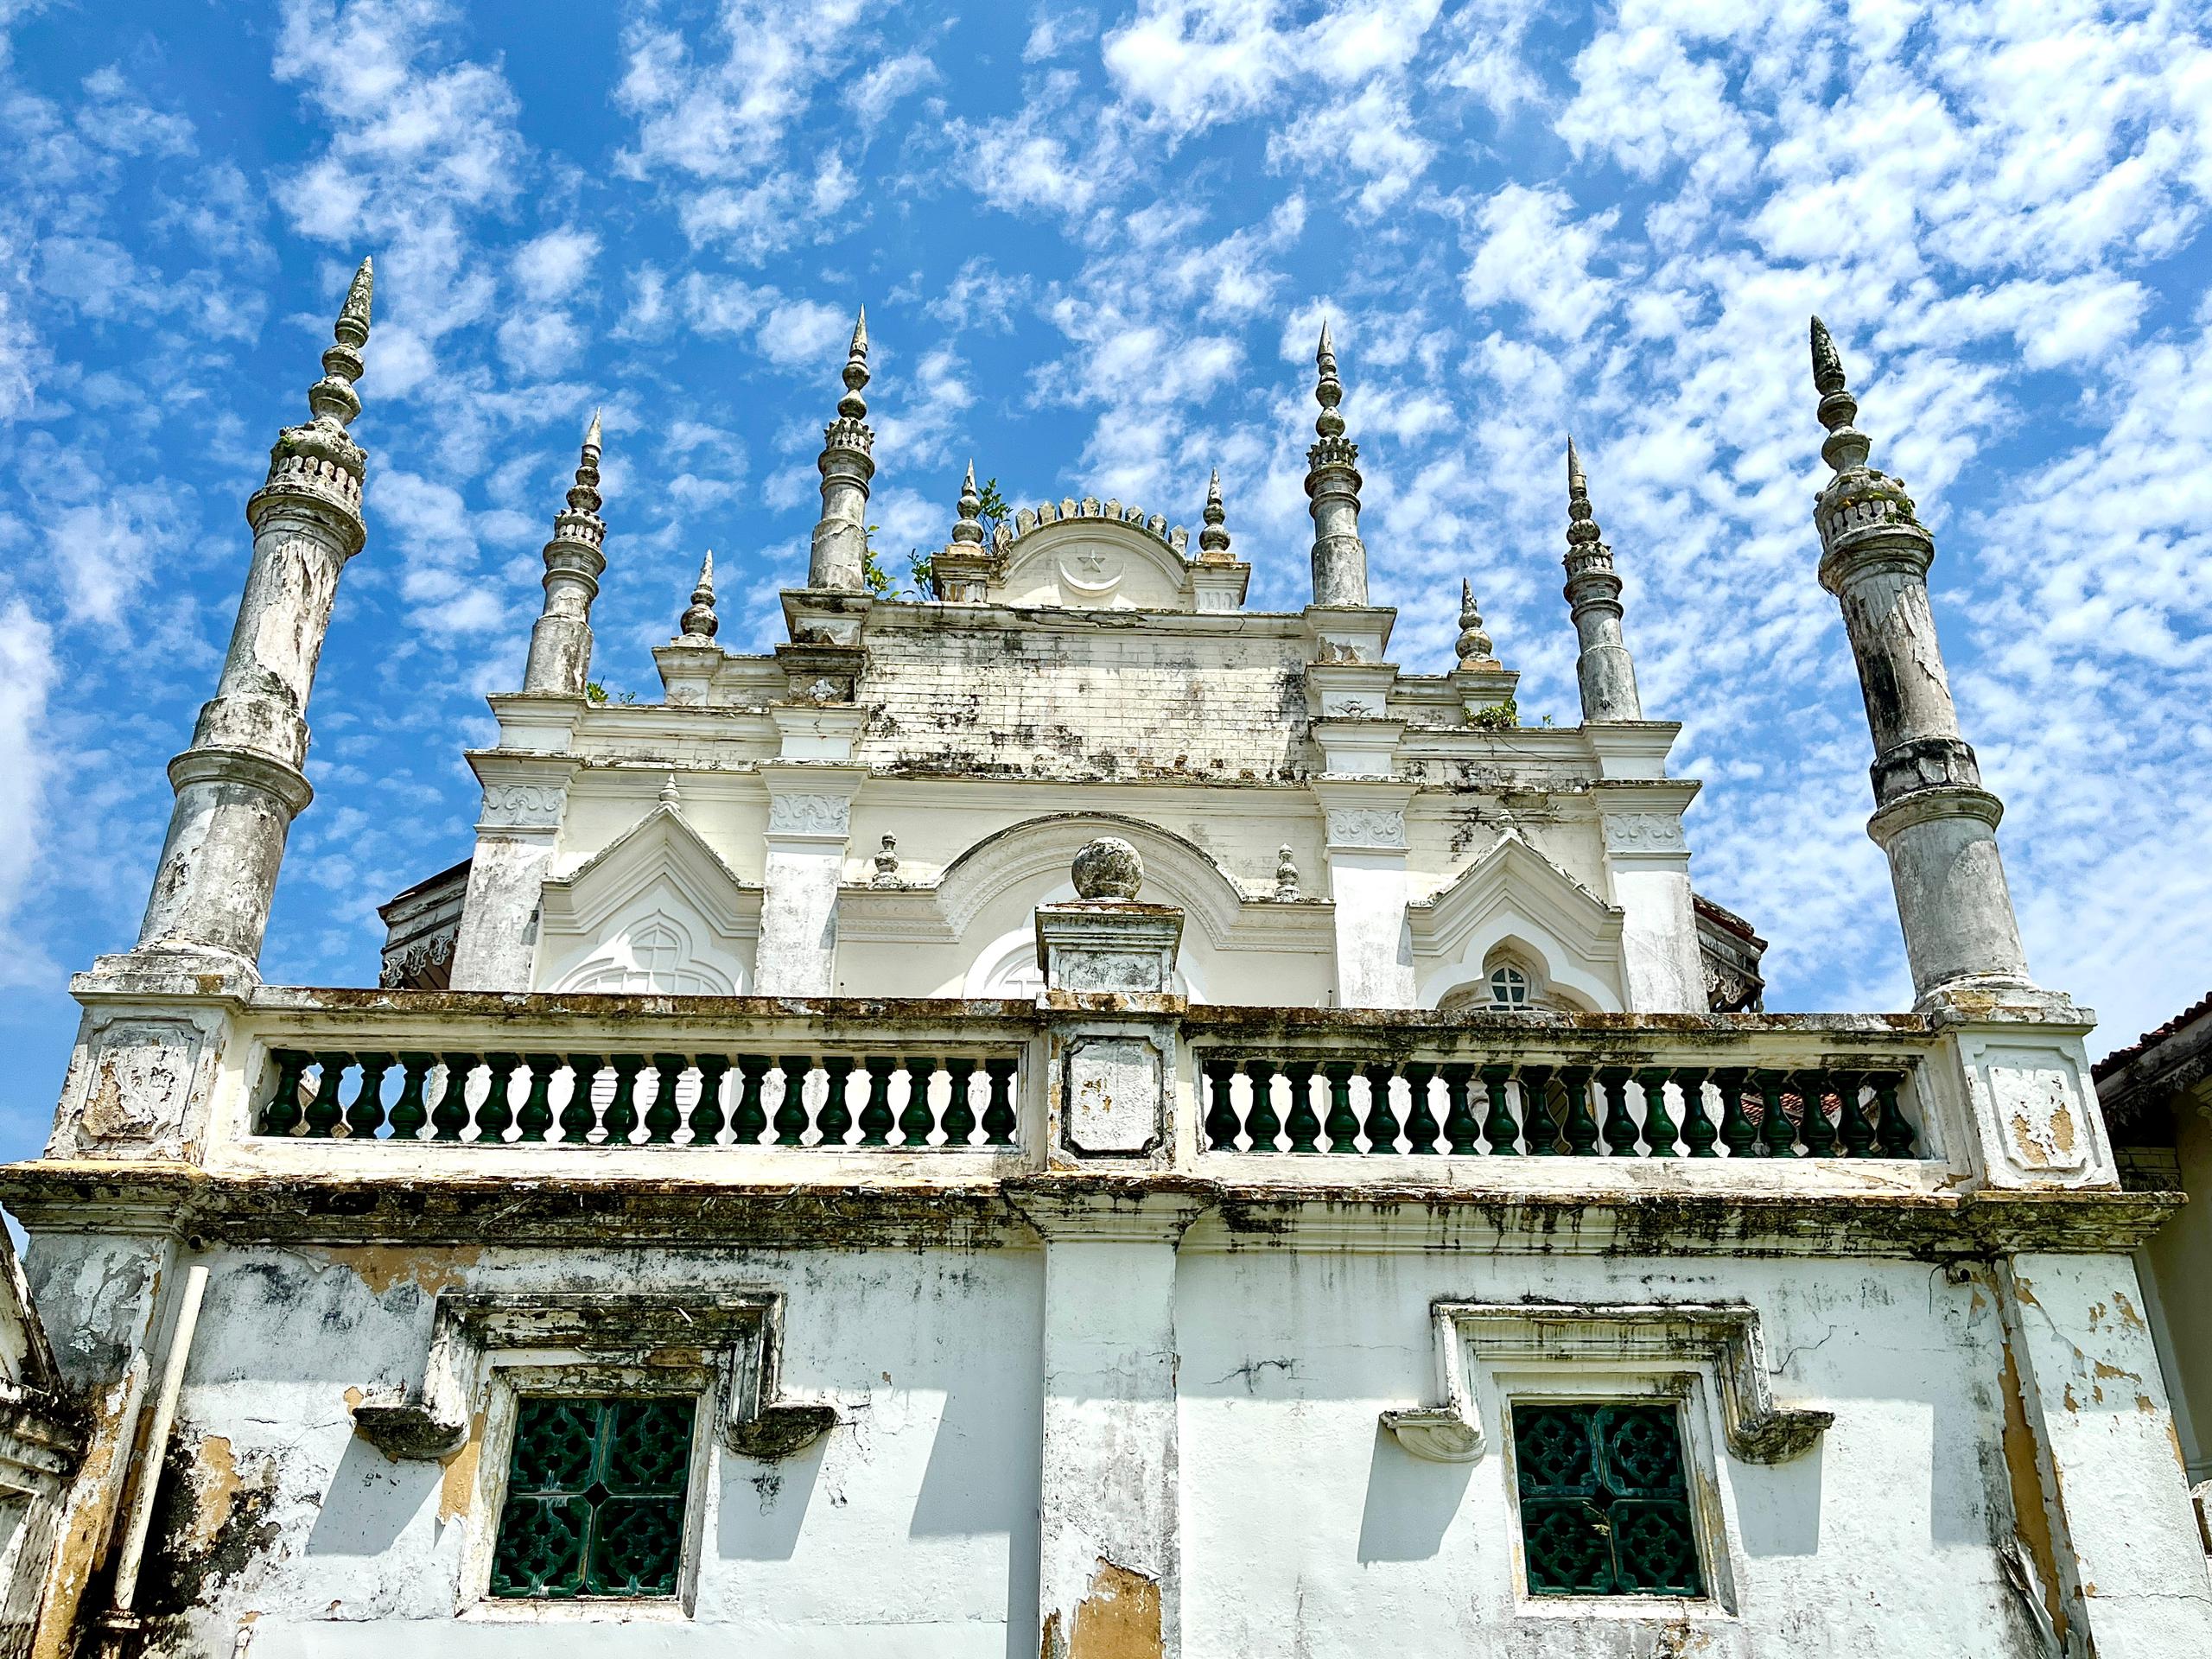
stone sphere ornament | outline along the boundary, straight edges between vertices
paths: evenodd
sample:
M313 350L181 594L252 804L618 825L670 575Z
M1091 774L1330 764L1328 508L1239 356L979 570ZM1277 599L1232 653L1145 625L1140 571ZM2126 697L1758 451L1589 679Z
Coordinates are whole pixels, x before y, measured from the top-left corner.
M1124 839L1107 836L1090 842L1076 855L1071 866L1072 881L1079 897L1084 899L1130 899L1135 897L1143 879L1143 866L1136 849Z

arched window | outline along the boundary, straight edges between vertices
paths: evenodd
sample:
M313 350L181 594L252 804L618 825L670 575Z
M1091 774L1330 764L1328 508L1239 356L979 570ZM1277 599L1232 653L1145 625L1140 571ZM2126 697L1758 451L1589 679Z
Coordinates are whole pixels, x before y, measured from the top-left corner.
M1488 977L1491 1007L1494 1009L1506 1011L1524 1009L1531 1005L1530 978L1520 967L1508 962L1493 968Z

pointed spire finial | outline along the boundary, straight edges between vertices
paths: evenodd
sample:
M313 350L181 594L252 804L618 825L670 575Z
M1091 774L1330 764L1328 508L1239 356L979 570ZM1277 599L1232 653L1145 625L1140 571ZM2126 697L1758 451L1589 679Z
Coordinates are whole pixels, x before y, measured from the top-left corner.
M1568 439L1568 516L1565 594L1580 641L1577 671L1586 723L1635 721L1643 718L1632 662L1622 630L1622 584L1591 505L1580 459L1571 435Z
M713 554L709 548L705 553L690 605L681 618L682 639L697 644L705 644L718 632L719 622L714 608Z
M1829 433L1822 445L1822 457L1837 474L1866 467L1872 441L1854 426L1859 406L1847 388L1844 369L1832 335L1818 315L1811 317L1809 334L1814 382L1820 397L1816 414ZM1910 500L1904 504L1905 517L1911 518ZM1901 488L1897 493L1900 500L1904 499Z
M601 410L595 408L583 440L583 448L598 451L602 446Z
M1469 580L1463 578L1461 607L1459 615L1460 632L1456 645L1459 667L1495 666L1492 639L1485 630Z
M673 810L680 806L680 793L676 772L670 772L658 793L658 804Z
M1229 562L1231 537L1225 528L1225 512L1218 467L1212 469L1203 512L1203 524L1198 539L1201 559L1217 562Z
M371 325L373 288L372 257L365 257L352 279L346 298L341 309L340 321L357 321L365 339Z
M1316 433L1324 439L1341 437L1346 426L1337 408L1342 398L1343 388L1339 380L1329 322L1324 317L1316 357L1318 373L1316 397L1322 410L1316 422Z
M1570 433L1567 442L1567 459L1568 489L1571 500L1579 495L1586 498L1586 480L1573 439Z
M836 406L840 418L855 422L864 420L868 409L861 394L870 378L866 361L868 346L864 305L859 309L849 350L849 355L842 376L846 391Z
M321 353L322 377L308 390L311 419L299 425L283 429L272 450L266 488L276 486L281 480L319 495L335 488L345 509L357 514L367 456L345 429L362 407L353 386L365 371L363 351L370 334L373 274L372 262L365 257L352 279L345 302L333 326L334 343Z
M1595 519L1587 490L1586 477L1571 435L1567 440L1568 528L1567 531L1570 561L1580 553L1593 549L1605 555L1610 564L1610 551L1600 546L1602 532Z
M1810 318L1809 340L1813 374L1816 390L1824 394L1845 389L1845 372L1832 336L1821 319L1815 314Z
M981 550L985 539L981 518L982 499L976 483L972 458L967 464L963 486L957 499L957 519L952 533L953 550L957 554Z

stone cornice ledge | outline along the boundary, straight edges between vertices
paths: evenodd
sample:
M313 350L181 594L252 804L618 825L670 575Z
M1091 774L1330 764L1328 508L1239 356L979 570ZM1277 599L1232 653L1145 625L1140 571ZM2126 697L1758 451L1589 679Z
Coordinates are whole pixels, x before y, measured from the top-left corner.
M1470 1351L1480 1363L1602 1360L1669 1370L1708 1363L1713 1370L1730 1447L1740 1459L1767 1465L1802 1455L1834 1421L1832 1412L1779 1404L1772 1394L1758 1310L1745 1304L1493 1304L1440 1300L1432 1304L1440 1404L1382 1411L1380 1423L1414 1455L1433 1462L1472 1463L1483 1455L1487 1440L1466 1368Z
M489 1244L746 1244L769 1249L1033 1248L1038 1236L1027 1217L1040 1201L1143 1205L1186 1198L1201 1212L1179 1247L1186 1251L1302 1249L1391 1253L1511 1251L1605 1255L1847 1255L1946 1262L2018 1251L2106 1254L2136 1249L2185 1202L2181 1194L2087 1191L1951 1192L1561 1192L1380 1184L1289 1185L1211 1179L1166 1170L1121 1176L1053 1173L872 1182L811 1179L801 1152L787 1181L719 1181L683 1176L681 1153L652 1154L659 1173L561 1171L560 1179L354 1167L280 1174L212 1174L194 1166L157 1160L41 1160L0 1166L0 1199L29 1229L196 1236L226 1243L429 1242Z

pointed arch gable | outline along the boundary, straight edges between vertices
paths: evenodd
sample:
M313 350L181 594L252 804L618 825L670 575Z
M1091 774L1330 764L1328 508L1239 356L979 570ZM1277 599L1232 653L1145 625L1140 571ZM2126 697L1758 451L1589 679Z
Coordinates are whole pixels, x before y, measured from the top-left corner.
M697 994L735 994L747 988L750 942L757 934L760 893L744 885L676 809L661 804L572 872L545 881L541 904L539 957L543 983L561 989L638 988Z
M1625 1007L1620 983L1623 914L1529 844L1516 831L1511 830L1433 899L1409 907L1421 1006L1433 1007L1452 991L1484 977L1486 958L1502 944L1533 957L1548 979L1605 1011Z
M1028 819L995 832L967 849L947 867L935 891L940 912L957 937L965 936L969 923L984 906L1008 891L1046 877L1064 880L1076 853L1101 835L1120 836L1136 847L1146 866L1144 899L1180 906L1212 946L1226 944L1246 899L1235 881L1205 850L1179 835L1131 817L1102 812L1053 814Z

